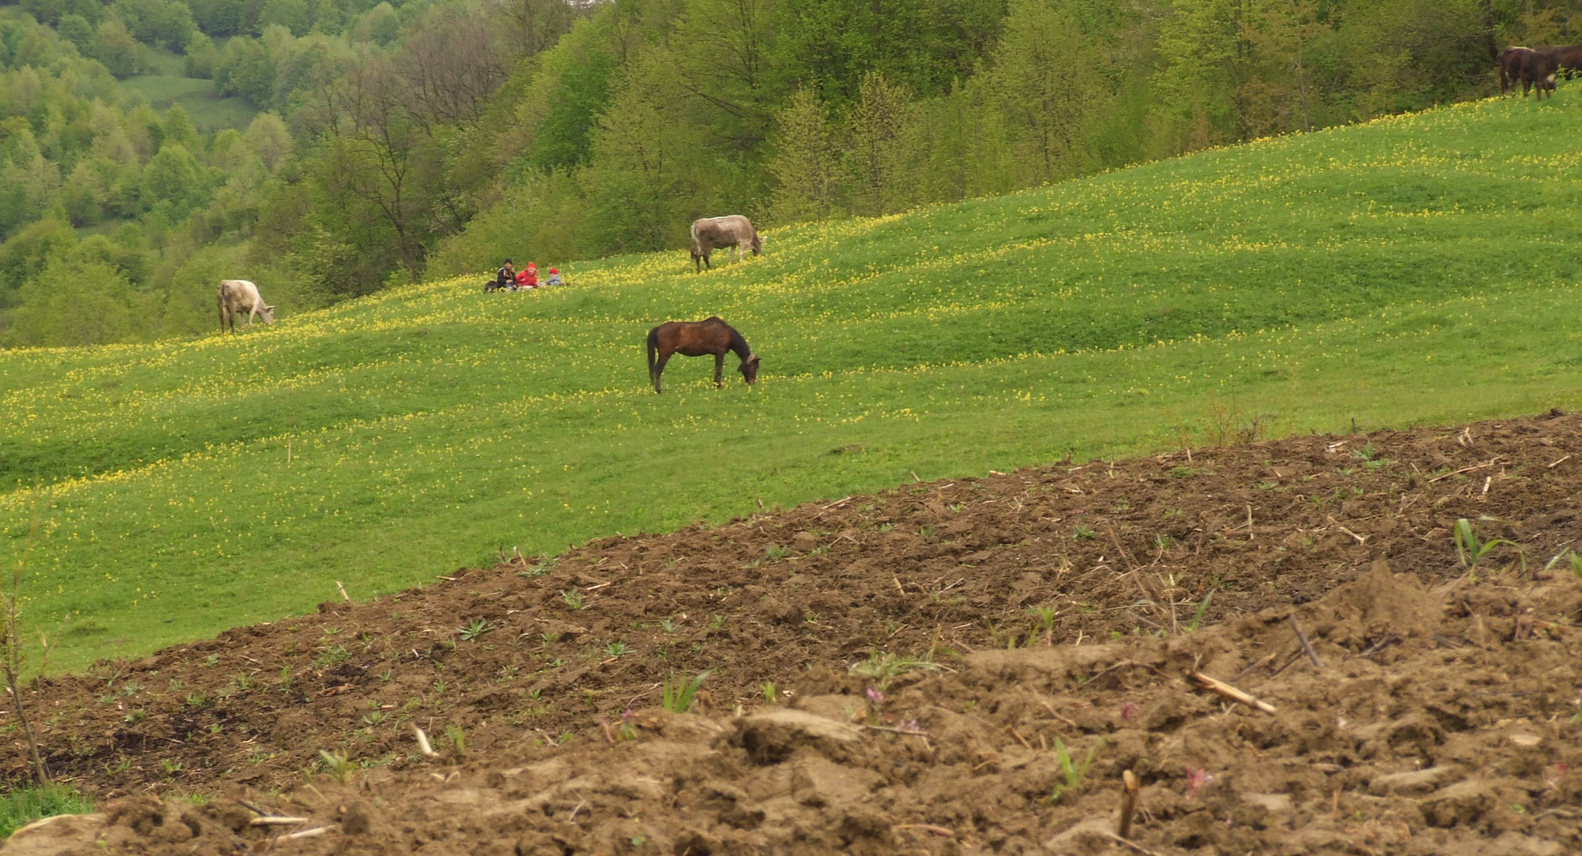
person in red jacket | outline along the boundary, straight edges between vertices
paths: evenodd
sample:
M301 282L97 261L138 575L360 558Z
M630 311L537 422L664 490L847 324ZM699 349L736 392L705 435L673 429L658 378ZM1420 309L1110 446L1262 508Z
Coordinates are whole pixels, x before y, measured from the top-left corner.
M517 289L537 288L539 284L537 277L536 264L531 261L517 274L516 281Z

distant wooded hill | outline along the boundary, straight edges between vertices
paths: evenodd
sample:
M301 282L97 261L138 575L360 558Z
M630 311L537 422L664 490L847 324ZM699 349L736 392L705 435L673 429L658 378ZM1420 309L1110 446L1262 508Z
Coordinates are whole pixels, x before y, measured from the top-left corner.
M804 220L895 212L926 203L992 195L1229 142L1338 124L1494 93L1494 59L1504 44L1578 41L1582 3L1517 0L751 0L502 0L483 4L433 0L27 0L0 15L0 345L84 344L197 334L214 329L213 286L222 276L254 279L284 315L420 277L490 270L506 255L548 263L683 245L694 217L740 211L766 227Z

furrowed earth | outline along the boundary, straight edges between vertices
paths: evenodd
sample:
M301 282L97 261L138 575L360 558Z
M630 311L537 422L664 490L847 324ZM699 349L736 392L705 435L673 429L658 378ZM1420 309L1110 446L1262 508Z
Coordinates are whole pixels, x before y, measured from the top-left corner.
M604 538L549 560L512 556L497 567L443 571L432 584L371 603L325 602L314 615L226 631L215 638L32 683L22 697L51 773L96 798L99 812L25 828L2 848L8 853L289 854L1204 853L1560 854L1582 852L1582 584L1569 553L1582 537L1582 418L1551 414L1453 427L1257 442L1129 460L1071 463L839 498L672 534ZM7 709L5 773L13 785L27 779L27 750ZM1128 772L1139 786L1127 829L1121 802ZM690 714L667 710L704 673ZM1207 678L1249 694L1243 701L1206 687Z

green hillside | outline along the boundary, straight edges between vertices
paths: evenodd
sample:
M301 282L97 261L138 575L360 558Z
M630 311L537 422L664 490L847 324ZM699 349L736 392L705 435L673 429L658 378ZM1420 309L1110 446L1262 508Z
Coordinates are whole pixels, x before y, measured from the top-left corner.
M149 72L131 76L120 82L120 91L142 97L159 115L164 116L172 105L180 104L195 128L205 134L225 129L245 130L260 111L241 96L221 97L217 83L210 79L187 76L183 57L170 51L145 48L140 54Z
M1582 155L1574 141L1576 88L1548 101L1493 100L1214 151L1019 194L871 220L845 220L770 231L763 256L698 275L681 251L576 265L565 289L483 295L484 274L396 289L313 313L280 306L281 322L235 336L153 344L0 352L0 560L23 571L24 624L49 636L52 668L65 669L312 608L344 588L359 600L421 584L458 566L492 562L502 553L551 554L592 537L662 530L908 482L1302 432L1435 424L1578 405L1579 338L1572 291L1582 274ZM641 343L654 323L713 314L738 327L763 359L761 383L746 390L727 356L728 388L713 390L709 359L673 359L660 397L648 385Z
M133 77L122 83L122 90L142 96L160 115L164 115L173 104L181 104L195 127L205 132L229 129L244 130L259 112L240 97L220 97L213 81L180 76L151 74Z

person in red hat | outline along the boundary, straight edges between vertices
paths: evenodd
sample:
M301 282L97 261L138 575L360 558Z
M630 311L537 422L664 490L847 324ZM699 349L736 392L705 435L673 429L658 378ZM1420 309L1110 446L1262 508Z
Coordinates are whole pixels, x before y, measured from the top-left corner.
M548 276L545 282L545 286L557 286L563 284L557 268L551 267L548 272Z

